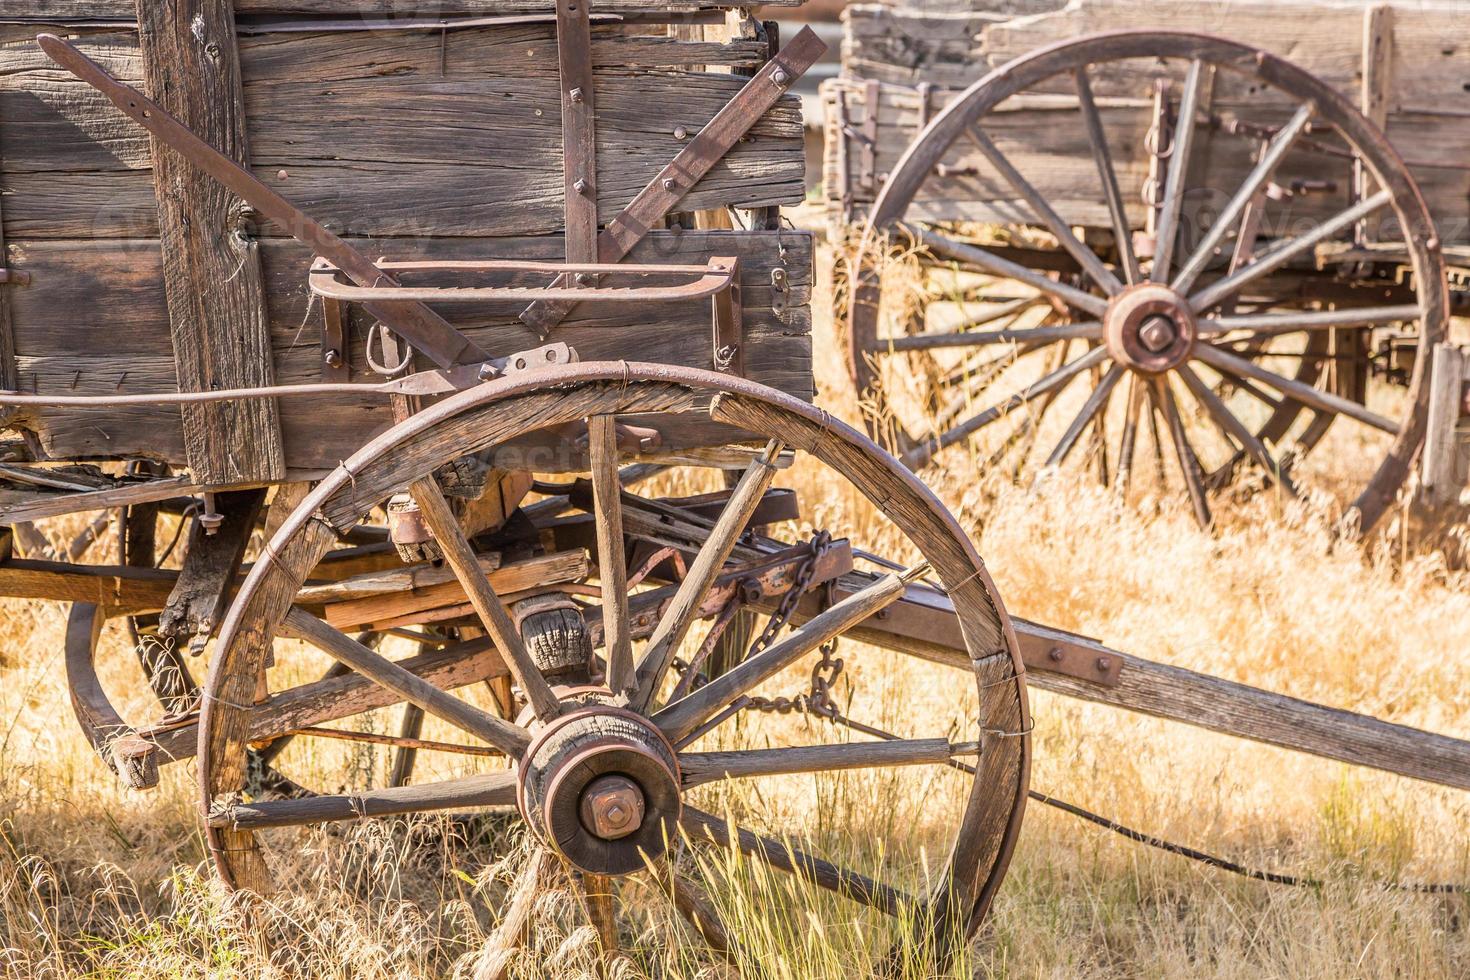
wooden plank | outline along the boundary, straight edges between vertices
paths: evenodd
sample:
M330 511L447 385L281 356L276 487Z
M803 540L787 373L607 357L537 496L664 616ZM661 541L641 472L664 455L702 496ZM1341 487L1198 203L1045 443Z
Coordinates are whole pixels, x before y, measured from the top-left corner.
M238 14L331 15L392 18L401 17L404 10L399 0L237 0L235 6ZM131 20L135 14L130 0L0 0L0 17L27 20L62 18ZM455 16L529 14L547 15L551 0L448 0L424 7L426 20ZM707 0L596 0L599 12L622 13L696 10L710 6ZM797 7L804 0L720 0L722 6L754 6Z
M488 28L453 34L449 75L439 75L436 46L412 45L410 57L399 52L399 33L314 36L280 35L241 39L241 56L252 168L256 176L341 234L373 236L552 234L563 227L563 186L559 174L559 88L555 72L523 70L548 60L550 40L509 43ZM0 47L0 115L5 121L1 162L10 238L154 238L157 228L146 136L90 88L55 71L30 39ZM684 146L674 131L698 132L741 85L737 76L646 69L615 62L594 68L601 150L599 221L609 220ZM800 101L788 95L689 193L689 204L702 208L800 203L805 191ZM123 81L135 85L141 72L133 34L84 35L79 47ZM453 120L454 139L444 139L446 120ZM659 113L648 112L650 98L662 101Z
M1435 346L1432 352L1431 385L1427 415L1427 430L1422 458L1422 480L1427 499L1433 504L1443 506L1457 501L1465 485L1464 462L1464 439L1461 433L1461 419L1464 414L1464 390L1467 372L1467 357L1462 349L1452 344L1442 343Z
M180 390L194 391L265 386L274 381L265 296L257 250L243 228L242 203L166 145L155 140L151 147L171 332ZM249 164L245 111L230 0L138 0L139 37L147 90L158 104L238 163ZM182 406L186 463L199 481L226 484L281 479L285 474L284 452L275 401L263 399L244 402Z
M190 538L177 583L159 619L158 630L160 636L172 641L175 648L188 647L197 637L200 648L221 622L226 600L233 586L265 500L266 488L217 493L213 499L222 522L209 533L199 518L191 522Z
M356 578L329 586L321 594L350 595L354 598L333 601L326 605L326 622L339 628L396 621L417 612L467 604L465 591L451 571L444 568L425 568ZM497 564L486 569L491 584L498 593L505 595L584 579L590 571L590 560L585 552L577 551L543 556L501 567ZM308 587L298 599L302 602L315 602L319 590ZM402 583L406 577L413 583L407 588L397 587L392 591L377 591L392 583Z
M15 598L88 603L107 608L108 615L161 610L165 604L177 578L177 572L160 569L147 569L124 566L92 566L33 559L12 559L0 564L0 595Z
M833 122L836 90L844 91L858 125L863 120L858 78L876 78L910 87L922 80L940 87L939 105L998 66L1044 45L1098 31L1138 27L1201 32L1223 36L1279 54L1333 86L1358 105L1362 97L1364 15L1373 5L1312 0L1239 0L1226 5L1159 4L1142 0L1082 0L1035 16L1018 16L978 25L971 38L948 17L911 3L898 12L863 5L849 9L846 63L851 79L828 87L827 188L839 188ZM1387 132L1417 179L1445 242L1463 242L1470 236L1470 166L1450 148L1470 141L1470 118L1462 80L1470 75L1470 47L1443 42L1462 31L1468 6L1460 1L1429 4L1395 2L1380 6L1392 13L1392 53L1383 82ZM1085 170L1072 166L1079 121L1061 113L1043 123L1030 115L1031 131L1010 157L1076 223L1100 227L1082 190L1097 196L1095 185L1084 184ZM963 212L970 221L1004 221L1019 210L993 187L973 179L929 182L926 217ZM1242 77L1226 72L1220 78L1213 97L1216 108L1265 125L1278 125L1288 107L1279 94L1248 90ZM1101 101L1146 95L1151 67L1139 61L1094 74L1094 86ZM917 96L910 92L897 133L888 119L880 117L878 172L885 173L918 132ZM1213 187L1232 189L1249 169L1249 160L1232 145L1249 141L1220 138L1214 144L1224 155L1212 159L1205 180ZM1316 195L1293 202L1294 219L1316 218L1350 194L1351 173L1327 174L1341 185L1339 195ZM1109 120L1109 134L1136 152L1120 154L1119 165L1127 172L1144 154L1137 140L1140 123ZM1299 176L1300 161L1289 160L1281 179ZM1065 96L1067 79L1058 79L1049 91ZM888 30L902 16L903 32ZM840 214L840 201L828 204Z
M106 395L175 390L176 374L167 341L157 242L72 241L68 242L11 242L11 264L34 274L35 284L14 296L22 388L27 392ZM746 338L745 375L809 401L814 396L811 341L812 237L798 232L656 231L632 252L630 263L697 263L719 254L738 257ZM557 338L573 346L584 360L634 358L705 367L712 365L708 301L647 306L581 307L558 328ZM21 418L40 433L44 446L58 458L116 457L135 453L179 463L183 449L177 410L140 408L29 411ZM293 471L334 468L392 421L384 398L335 396L280 399L286 459ZM260 242L278 384L319 381L318 305L310 305L304 282L311 255L294 241L266 240ZM566 251L559 235L527 238L396 240L390 246L355 239L352 244L404 259L514 258L561 261ZM517 319L518 303L443 308L448 319L489 352L504 354L538 345L535 334ZM726 442L718 425L686 423L668 444L681 449ZM362 331L356 331L348 355L356 381L375 380L365 367ZM778 266L786 269L788 286L778 313L770 277ZM543 277L526 277L526 284L544 285Z
M582 0L555 0L563 149L562 167L565 208L564 232L567 263L588 264L597 262L596 240L598 231L598 174L596 144L596 90L592 66L588 4Z

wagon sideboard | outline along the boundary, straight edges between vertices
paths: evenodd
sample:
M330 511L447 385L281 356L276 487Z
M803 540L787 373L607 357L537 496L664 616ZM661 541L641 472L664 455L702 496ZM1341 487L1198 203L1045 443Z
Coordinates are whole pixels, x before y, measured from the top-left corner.
M1470 45L1462 41L1470 2L1364 2L1360 0L1234 0L1228 3L1182 4L1129 0L970 0L962 3L856 4L845 13L844 76L824 88L828 125L824 183L834 218L861 215L918 131L959 92L1005 62L1049 44L1099 31L1130 29L1179 30L1216 35L1279 54L1341 92L1384 129L1419 184L1446 245L1470 243L1470 164L1461 149L1470 142ZM1009 100L989 123L992 138L1065 218L1078 225L1107 227L1108 217L1068 79L1062 79L1051 102L1046 95ZM1132 221L1143 224L1148 161L1143 141L1152 121L1152 66L1140 61L1093 81L1105 125L1113 138L1136 148L1114 160ZM979 151L945 160L957 176L929 181L915 217L1009 222L1033 220L999 176L986 176ZM1214 133L1199 185L1231 189L1249 169L1257 142ZM1214 82L1211 106L1224 117L1248 107L1251 120L1271 123L1274 96L1219 73ZM1290 160L1280 178L1335 179L1336 190L1304 199L1301 215L1318 219L1340 210L1352 193L1351 166L1346 160L1335 174L1328 162L1309 174L1293 172ZM1291 109L1282 103L1277 123L1284 122Z
M15 282L0 288L7 323L6 384L28 394L119 395L322 381L323 311L306 286L312 252L155 143L98 92L51 62L34 41L43 30L66 37L118 79L142 89L283 196L376 260L566 259L561 87L551 2L464 1L436 6L428 23L396 19L392 4L250 0L204 4L197 24L170 24L158 5L104 0L0 0L0 178L5 264ZM602 224L617 215L742 87L771 51L766 38L723 26L727 14L706 10L703 30L670 30L671 17L646 16L634 26L615 18L650 5L608 0L592 6L590 61L596 100L594 197ZM195 408L24 409L10 419L54 458L68 460L146 458L191 468L199 482L224 484L303 477L338 464L393 420L385 397L336 395ZM812 397L809 303L811 247L808 237L788 230L678 230L653 230L626 259L632 263L692 265L720 255L739 258L746 376L808 399ZM582 305L544 339L518 319L525 302L446 306L437 311L493 356L564 341L584 360L627 358L710 368L713 358L709 300L640 306ZM686 194L677 210L758 209L800 202L804 184L800 108L787 94ZM362 348L372 318L355 307L346 362L351 381L375 381ZM721 442L717 432L665 433L670 450ZM548 275L527 273L516 284L549 285Z

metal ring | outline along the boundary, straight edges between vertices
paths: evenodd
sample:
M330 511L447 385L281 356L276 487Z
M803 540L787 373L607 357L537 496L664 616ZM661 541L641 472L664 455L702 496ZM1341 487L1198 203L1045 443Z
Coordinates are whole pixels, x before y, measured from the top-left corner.
M373 351L373 342L375 338L381 336L389 328L379 319L370 328L366 339L365 356L369 367L377 374L390 377L398 374L407 368L412 362L414 354L412 347L406 345L406 351L400 364L395 367L388 367L375 359Z

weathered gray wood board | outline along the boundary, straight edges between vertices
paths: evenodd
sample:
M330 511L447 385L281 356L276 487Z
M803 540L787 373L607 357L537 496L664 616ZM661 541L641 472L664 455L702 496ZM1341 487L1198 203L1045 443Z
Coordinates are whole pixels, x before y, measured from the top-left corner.
M32 272L34 284L13 294L18 333L18 366L22 391L96 395L176 390L177 383L165 309L160 250L157 241L92 241L12 242L8 257L14 268ZM695 264L718 254L740 258L747 376L806 399L813 398L810 331L812 239L802 232L654 232L628 258L633 263ZM703 367L713 364L709 301L674 304L640 304L577 310L550 338L572 344L583 360L612 359L647 360ZM61 458L114 457L135 454L182 461L183 447L177 411L170 409L47 410L22 416L39 430L48 451ZM277 383L290 384L320 380L320 304L309 303L305 275L311 255L295 241L268 239L260 243ZM286 398L280 402L286 461L293 470L334 467L392 421L385 397ZM559 235L524 238L354 241L395 259L520 258L561 262L565 248ZM490 352L504 354L541 345L542 341L516 317L524 303L441 307L447 318ZM362 346L365 323L356 330L349 356L355 381L377 380L366 368ZM718 429L686 426L679 432L684 446L719 444ZM785 295L772 290L772 269L784 265L790 282Z
M860 132L865 113L863 80L885 81L879 111L878 184L919 130L918 83L933 85L931 116L949 99L948 93L970 86L993 68L1045 45L1097 31L1163 29L1209 33L1266 49L1293 61L1359 104L1365 63L1365 17L1374 4L1356 0L1234 0L1228 3L1188 4L1125 0L1075 0L1065 5L1038 0L1030 16L998 16L986 2L969 4L967 12L935 12L929 4L861 5L848 8L844 60L846 79L828 86L829 132L825 176L828 198L837 207L839 153L830 114L839 90L845 90L853 129ZM1470 160L1461 150L1470 143L1470 44L1461 43L1470 2L1392 2L1393 16L1385 20L1392 40L1382 87L1387 134L1417 179L1446 243L1470 241ZM1056 115L996 123L1002 147L1022 171L1074 224L1107 225L1069 79L1058 82ZM1139 138L1147 126L1149 88L1156 67L1140 60L1094 75L1094 88L1104 107L1106 128L1123 146L1114 153L1126 199L1141 220L1145 164ZM952 201L952 217L1000 221L1020 209L996 177L936 182L925 190L933 202ZM1221 114L1271 124L1286 105L1278 96L1248 88L1238 76L1219 74L1212 104ZM1337 191L1296 201L1295 218L1313 218L1343 204L1352 190L1347 168L1321 158L1310 168L1294 153L1281 174L1338 181ZM1216 133L1211 139L1206 184L1225 194L1246 174L1251 142ZM846 158L851 199L859 208L877 192L863 183L857 142L849 141ZM973 167L978 153L948 162Z
M525 24L446 33L442 64L438 38L399 32L280 34L240 37L248 140L255 174L337 232L357 236L521 235L559 232L563 222L559 97L550 27ZM84 83L55 68L31 40L33 29L0 28L0 176L4 189L5 230L12 241L45 238L152 238L158 235L147 136ZM649 45L598 34L598 142L600 209L604 221L616 214L683 145L675 131L693 135L741 88L736 76L608 65L641 46L647 59L683 61L677 43L664 39ZM684 199L687 209L798 204L803 196L803 145L799 101L789 95ZM88 33L80 47L125 81L138 84L142 74L134 32Z
M1076 101L1065 97L1043 96L1011 99L987 119L985 132L1067 220L1077 225L1108 227L1110 219ZM845 98L849 129L862 132L869 110L866 83L841 79L824 87L828 146L824 161L824 186L833 212L840 211L841 166L846 165L848 194L859 211L874 200L884 180L922 129L922 119L931 118L954 98L955 90L937 89L926 94L906 86L881 83L878 89L878 139L871 183L865 181L857 146L851 142L845 158L835 148L838 132L836 101ZM957 143L943 161L954 173L929 177L908 213L911 219L1038 224L1038 219L970 141ZM1099 107L1109 136L1120 186L1131 221L1141 228L1146 215L1143 192L1149 169L1144 143L1152 108L1147 100L1110 98ZM1352 204L1351 162L1294 154L1283 163L1277 179L1284 183L1296 178L1337 181L1335 189L1268 208L1264 230L1288 229L1297 221L1327 217ZM1256 141L1206 133L1210 148L1200 154L1199 184L1185 201L1186 213L1208 220L1249 170ZM1284 110L1265 109L1251 117L1267 126L1285 121ZM921 105L928 98L927 116Z
M270 338L258 251L243 232L242 202L163 143L153 139L151 154L169 320L179 389L193 391L268 386L273 380ZM139 36L147 90L163 107L236 162L249 165L245 112L230 0L206 0L202 3L164 4L138 0ZM282 479L286 472L276 403L270 399L181 407L186 464L197 479L215 485Z
M476 15L549 14L552 8L552 0L429 0L409 5L397 0L239 0L235 5L239 15L279 14L322 15L400 20L410 17L430 19L441 17ZM130 20L134 17L133 0L0 0L0 18L30 19L51 18ZM596 0L599 13L687 11L712 5L701 0ZM758 0L761 6L797 6L803 0ZM720 0L721 6L744 7L756 5L754 0Z

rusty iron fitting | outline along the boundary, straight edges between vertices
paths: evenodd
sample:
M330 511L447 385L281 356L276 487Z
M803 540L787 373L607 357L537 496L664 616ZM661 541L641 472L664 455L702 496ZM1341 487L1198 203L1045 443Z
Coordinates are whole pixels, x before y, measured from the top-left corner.
M580 802L580 816L585 829L603 840L617 840L635 833L642 825L645 809L644 794L636 783L624 776L614 774L601 777L595 780L584 789Z

